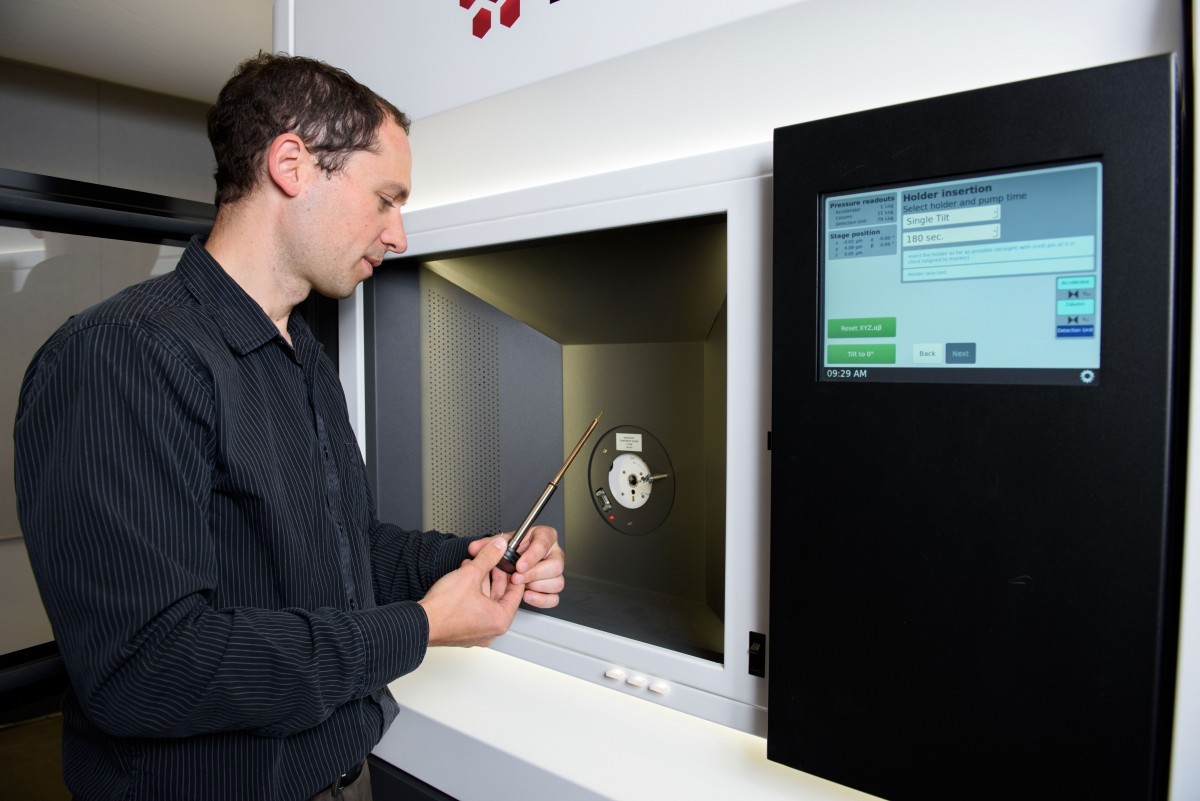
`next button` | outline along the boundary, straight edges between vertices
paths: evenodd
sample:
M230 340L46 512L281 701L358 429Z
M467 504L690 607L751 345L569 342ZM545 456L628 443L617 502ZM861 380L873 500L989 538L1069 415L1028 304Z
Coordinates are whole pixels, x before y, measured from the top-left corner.
M945 360L947 364L976 364L976 343L946 343L946 358Z

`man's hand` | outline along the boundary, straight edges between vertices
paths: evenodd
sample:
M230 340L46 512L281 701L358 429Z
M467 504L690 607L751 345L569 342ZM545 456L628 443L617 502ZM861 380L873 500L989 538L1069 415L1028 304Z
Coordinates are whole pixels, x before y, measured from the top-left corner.
M524 549L516 565L516 572L506 577L509 585L516 585L523 588L523 600L531 606L547 609L557 606L560 600L559 595L564 588L565 553L557 544L557 532L553 527L540 525L531 527L522 544ZM486 544L492 540L473 541L468 547L468 552L474 556L487 549ZM498 569L492 572L493 594L500 580L496 574L505 575Z
M429 646L485 646L508 630L522 599L523 589L519 584L512 583L504 572L495 568L508 547L506 537L498 536L471 543L470 551L474 558L464 562L460 568L442 577L419 602L425 610L429 621Z

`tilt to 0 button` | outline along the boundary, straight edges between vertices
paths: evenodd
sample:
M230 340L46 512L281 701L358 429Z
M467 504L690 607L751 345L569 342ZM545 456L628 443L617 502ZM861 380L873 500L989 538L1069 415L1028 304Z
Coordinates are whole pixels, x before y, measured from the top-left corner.
M896 364L896 345L892 343L875 344L833 345L827 346L827 365L851 365Z

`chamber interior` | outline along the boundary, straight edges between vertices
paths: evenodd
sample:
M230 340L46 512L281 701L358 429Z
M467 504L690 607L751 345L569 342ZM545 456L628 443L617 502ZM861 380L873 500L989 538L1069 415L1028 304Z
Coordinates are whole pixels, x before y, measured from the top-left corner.
M724 215L710 215L411 259L395 275L413 284L420 315L422 520L426 527L463 534L513 529L519 524L598 412L604 413L538 520L557 526L567 557L568 588L559 607L542 614L709 660L723 662L726 438L726 227ZM383 336L376 348L376 363L385 364L392 352ZM377 307L377 331L391 327L378 316L397 310Z

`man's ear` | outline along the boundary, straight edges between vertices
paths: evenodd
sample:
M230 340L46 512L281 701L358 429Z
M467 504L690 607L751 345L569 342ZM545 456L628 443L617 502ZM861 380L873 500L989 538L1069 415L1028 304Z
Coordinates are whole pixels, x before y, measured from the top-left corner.
M276 137L269 146L267 152L267 167L274 185L291 198L295 196L301 191L307 169L311 164L311 157L302 140L293 133L285 133Z

